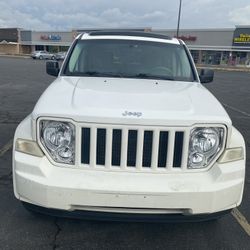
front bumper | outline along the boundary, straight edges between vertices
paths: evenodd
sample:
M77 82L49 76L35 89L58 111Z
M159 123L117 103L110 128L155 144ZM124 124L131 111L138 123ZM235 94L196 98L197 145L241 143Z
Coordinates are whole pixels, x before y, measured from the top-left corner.
M231 211L232 210L228 210L209 214L204 214L192 215L188 216L181 214L143 214L133 213L101 212L89 211L77 210L71 211L47 208L39 206L24 202L22 202L26 209L32 212L39 213L55 217L58 217L89 220L107 221L132 222L155 222L159 223L159 222L163 223L168 222L168 223L172 222L176 223L177 222L201 222L210 220L214 220L218 219Z
M216 163L208 171L196 173L151 173L109 172L94 170L88 170L57 167L51 164L45 156L41 158L14 151L13 156L13 176L15 196L22 201L46 208L56 209L70 211L86 211L131 214L178 214L185 215L208 214L215 213L231 209L241 204L244 183L245 167L245 161L243 160L221 164Z

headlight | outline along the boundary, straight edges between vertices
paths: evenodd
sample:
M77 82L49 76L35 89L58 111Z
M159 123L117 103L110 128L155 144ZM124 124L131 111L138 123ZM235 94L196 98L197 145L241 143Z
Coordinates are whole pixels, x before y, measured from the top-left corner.
M48 120L44 120L40 122L40 138L43 145L46 149L52 158L57 162L61 163L74 164L75 160L75 126L68 122L52 121Z
M189 146L188 168L198 169L207 167L221 149L223 144L224 130L223 128L196 128L191 131Z

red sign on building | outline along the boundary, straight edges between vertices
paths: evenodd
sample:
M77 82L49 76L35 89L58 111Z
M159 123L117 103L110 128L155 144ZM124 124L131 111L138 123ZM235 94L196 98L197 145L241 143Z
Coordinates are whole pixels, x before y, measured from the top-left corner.
M197 38L196 36L189 36L191 35L186 36L182 35L183 36L178 36L178 39L180 39L184 41L189 41L194 42L198 39Z

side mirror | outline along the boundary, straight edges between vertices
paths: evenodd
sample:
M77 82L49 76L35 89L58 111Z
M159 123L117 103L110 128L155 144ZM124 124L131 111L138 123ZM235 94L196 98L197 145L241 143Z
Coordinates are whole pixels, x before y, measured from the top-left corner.
M210 69L201 69L199 76L201 84L202 83L208 83L213 81L214 75L214 71Z
M59 65L60 64L56 61L47 61L46 64L46 70L47 74L54 76L58 76L60 70Z

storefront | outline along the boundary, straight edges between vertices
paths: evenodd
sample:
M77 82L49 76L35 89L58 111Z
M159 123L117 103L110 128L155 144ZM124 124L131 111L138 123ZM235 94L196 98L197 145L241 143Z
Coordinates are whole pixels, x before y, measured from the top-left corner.
M19 54L19 29L15 28L1 28L0 31L0 53L3 54Z
M233 37L233 46L237 52L235 56L236 64L241 64L250 65L250 26L238 26L240 27L236 27Z
M250 26L236 26L236 28L222 29L190 29L180 30L179 34L179 38L185 41L190 50L196 64L211 65L245 66L250 66ZM0 29L0 53L11 54L29 54L35 50L46 50L50 52L66 51L69 47L77 35L82 32L89 32L94 30L89 29L66 31L34 31L18 29ZM141 28L139 29L135 28L129 30L153 32L164 34L174 37L177 34L175 29L170 30L162 29Z
M39 50L45 50L54 53L61 51L67 51L69 47L77 35L84 32L88 32L100 30L102 29L85 29L79 30L75 29L77 30L68 31L64 31L60 32L56 31L39 31L21 30L20 33L20 53L26 54L30 54L32 51ZM150 29L149 28L145 28L137 29L139 28L130 29L130 30L137 31L150 31Z
M54 53L61 51L67 51L73 40L74 39L72 31L54 32L45 31L43 32L22 30L20 33L20 43L22 47L29 46L29 53L36 50L45 50Z
M188 29L184 30L180 30L179 34L179 38L185 41L190 50L196 64L215 65L242 66L246 66L250 64L250 26L237 26L233 29L193 29L195 30ZM176 34L176 30L152 30L155 32L168 35L174 37Z

